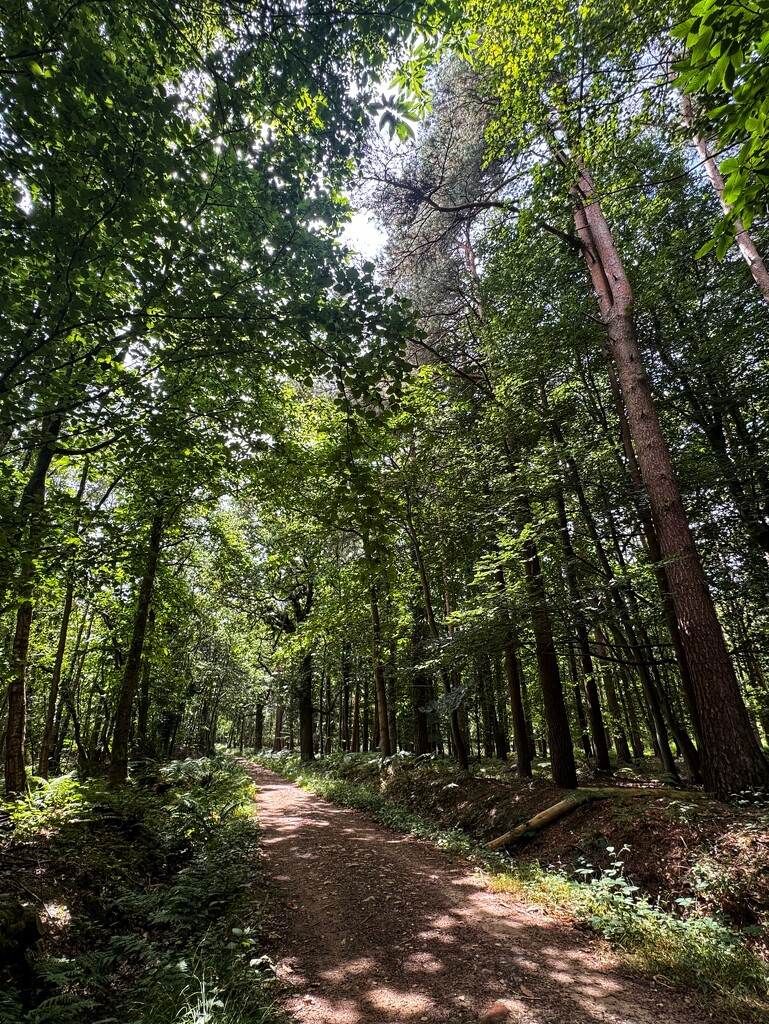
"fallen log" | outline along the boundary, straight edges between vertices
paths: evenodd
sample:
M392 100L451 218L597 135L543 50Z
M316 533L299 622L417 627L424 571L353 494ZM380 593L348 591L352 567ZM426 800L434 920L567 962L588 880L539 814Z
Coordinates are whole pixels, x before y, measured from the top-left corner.
M529 833L539 831L570 813L578 807L590 801L613 798L628 797L632 798L649 797L693 798L703 794L672 789L605 787L603 788L573 790L562 800L540 812L527 821L486 844L487 849L497 850L516 841Z

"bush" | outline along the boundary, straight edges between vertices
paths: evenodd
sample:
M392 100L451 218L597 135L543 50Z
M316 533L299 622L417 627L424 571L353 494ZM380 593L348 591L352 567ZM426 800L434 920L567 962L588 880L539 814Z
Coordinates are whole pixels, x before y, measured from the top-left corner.
M183 761L143 770L133 785L112 793L99 782L81 784L68 777L37 787L26 800L10 808L15 831L7 852L23 861L33 855L45 868L41 879L25 879L25 886L39 885L46 899L66 906L76 927L58 929L32 959L32 982L12 972L0 981L0 1024L78 1024L119 1021L125 1024L262 1024L275 1018L264 986L271 964L259 951L257 898L254 889L259 834L252 806L252 784L244 771L230 759L219 757Z

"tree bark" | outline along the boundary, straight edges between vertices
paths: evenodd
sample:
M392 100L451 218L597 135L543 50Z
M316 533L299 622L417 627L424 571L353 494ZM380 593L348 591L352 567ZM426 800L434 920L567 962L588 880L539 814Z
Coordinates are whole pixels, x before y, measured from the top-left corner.
M300 760L304 762L314 761L313 709L313 660L311 652L306 652L300 662L299 676L298 705L299 721Z
M109 783L112 788L125 784L128 772L128 753L133 704L138 684L150 606L159 558L165 521L163 515L157 512L152 519L146 565L139 591L134 619L131 643L126 661L115 713L112 749L109 773Z
M372 656L377 706L377 717L381 755L383 758L391 756L392 752L390 740L385 672L382 657L382 648L381 625L378 600L376 586L371 586L370 591L370 601L372 628Z
M387 685L389 741L391 752L395 753L398 749L397 710L397 685L398 681L396 645L394 639L390 640L390 652L387 665L386 677Z
M675 611L675 607L655 525L647 504L644 485L632 439L621 392L610 352L605 350L609 380L616 412L619 422L627 471L635 490L642 530L649 558L652 563L666 621L676 657L685 698L695 736L699 743L701 729L689 664Z
M689 525L643 363L634 324L632 289L597 196L592 177L586 168L580 165L574 193L576 226L613 352L636 455L654 519L689 668L702 730L703 775L707 789L722 799L737 791L769 787L769 767L753 732Z
M547 605L538 551L533 538L528 537L524 540L523 552L529 597L531 621L540 681L542 691L553 779L556 785L569 789L577 788L578 784L571 737L561 678Z
M356 753L360 752L360 738L361 724L360 701L360 683L358 678L356 677L354 685L353 714L352 734L350 744L351 751Z
M691 97L685 93L681 92L683 120L692 133L692 142L702 161L703 167L723 210L727 214L731 213L733 207L724 198L724 180L717 162L711 151L705 138L695 130L695 120ZM769 303L769 272L751 236L740 219L736 218L734 222L735 241L765 302Z
M282 702L276 705L275 713L274 734L272 752L275 753L282 751L282 736L283 722L285 711L285 706Z
M340 717L340 743L342 751L348 752L351 748L350 735L350 645L346 641L343 645L341 670L342 674L342 697Z
M255 717L254 726L253 745L256 750L261 750L264 746L264 731L265 709L264 701L258 700L255 707Z
M18 588L19 606L17 611L11 656L12 671L8 687L8 711L4 762L6 794L10 797L18 796L26 790L25 756L24 751L26 728L26 681L29 651L29 643L34 607L36 572L35 557L42 532L42 513L45 505L46 479L54 454L55 443L62 425L60 419L46 421L42 428L44 440L37 454L32 472L20 499L18 511L21 554Z

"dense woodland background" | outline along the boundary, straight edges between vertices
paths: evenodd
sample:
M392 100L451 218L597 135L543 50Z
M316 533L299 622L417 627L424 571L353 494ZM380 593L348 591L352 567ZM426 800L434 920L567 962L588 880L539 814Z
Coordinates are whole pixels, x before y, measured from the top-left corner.
M336 751L412 751L513 759L522 777L548 761L557 785L574 788L581 763L606 774L654 755L654 773L676 786L685 778L722 798L769 785L769 511L766 228L769 132L767 6L703 0L696 5L540 2L390 3L372 12L352 1L260 5L224 0L0 3L3 277L0 377L1 725L7 794L21 794L30 775L105 773L119 786L132 763L186 748L297 748L306 760ZM353 194L389 237L377 267L348 252L339 239Z

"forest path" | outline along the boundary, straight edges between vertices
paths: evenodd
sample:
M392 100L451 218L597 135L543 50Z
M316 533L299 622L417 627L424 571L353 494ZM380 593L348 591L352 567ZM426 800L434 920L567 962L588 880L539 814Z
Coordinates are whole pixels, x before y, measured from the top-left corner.
M653 983L634 980L622 972L604 945L563 921L489 891L465 863L426 842L390 832L362 813L332 804L259 767L247 766L259 788L257 799L262 830L265 878L270 895L269 928L279 979L286 984L284 1009L302 1024L466 1024L477 1020L529 1024L695 1024L714 1019L693 999L657 988Z

